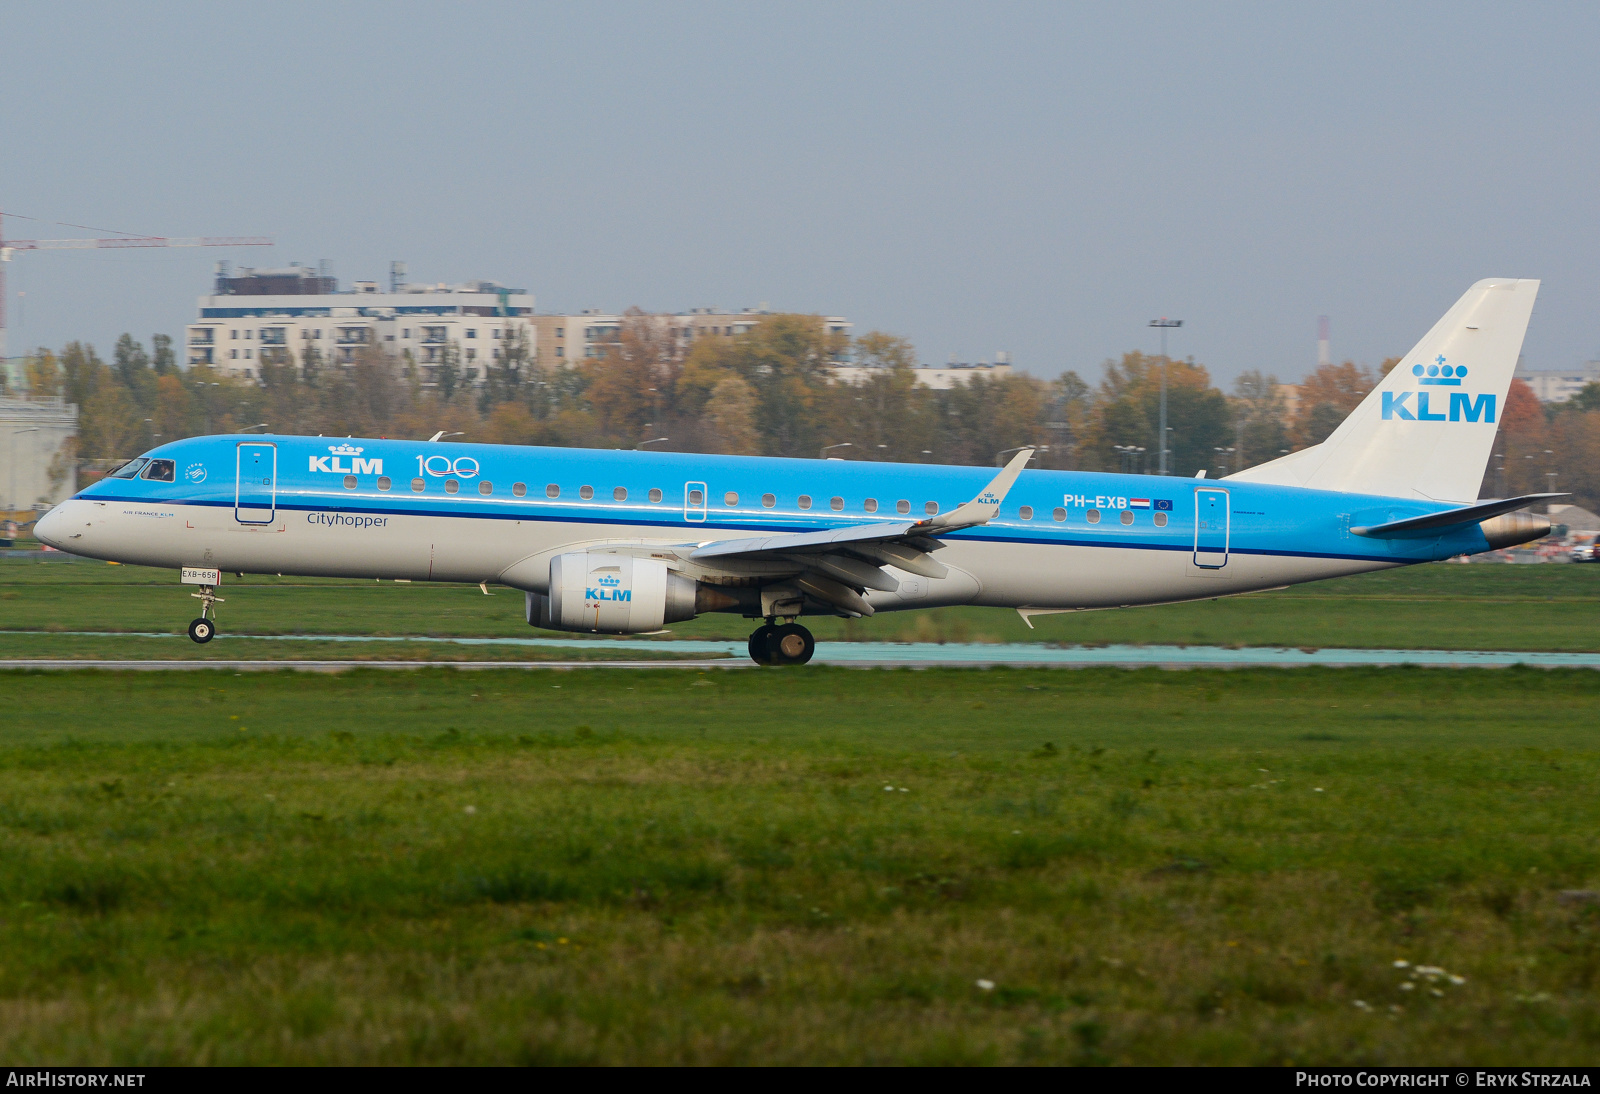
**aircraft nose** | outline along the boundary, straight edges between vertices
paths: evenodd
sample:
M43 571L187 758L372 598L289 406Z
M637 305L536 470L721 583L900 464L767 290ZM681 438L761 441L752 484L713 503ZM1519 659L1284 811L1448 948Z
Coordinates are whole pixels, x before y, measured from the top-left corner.
M58 549L64 549L67 519L63 512L67 505L58 505L39 518L34 526L34 537L42 543Z

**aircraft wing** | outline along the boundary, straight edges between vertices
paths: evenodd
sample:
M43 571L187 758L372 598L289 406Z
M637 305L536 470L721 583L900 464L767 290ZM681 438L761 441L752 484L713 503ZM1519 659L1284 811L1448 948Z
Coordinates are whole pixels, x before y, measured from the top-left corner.
M978 496L950 511L921 520L880 522L820 531L715 542L695 549L688 558L704 565L714 565L719 561L734 561L793 564L799 589L815 598L857 615L871 615L874 611L861 594L867 589L895 592L900 583L881 568L888 565L935 580L946 576L949 569L930 556L943 545L937 538L943 534L984 524L997 515L1001 504L1035 450L1022 449Z
M1536 493L1508 499L1500 499L1442 512L1388 522L1381 525L1351 528L1350 533L1373 538L1385 538L1406 537L1466 524L1476 523L1526 507L1539 501L1571 495L1565 493Z

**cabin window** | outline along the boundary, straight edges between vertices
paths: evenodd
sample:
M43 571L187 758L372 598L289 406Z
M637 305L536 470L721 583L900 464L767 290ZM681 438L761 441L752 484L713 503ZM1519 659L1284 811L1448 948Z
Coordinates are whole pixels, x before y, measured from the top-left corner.
M1087 509L1086 516L1087 522L1091 524L1099 524L1101 517L1099 509Z
M381 476L377 481L377 486L380 491L389 491L392 486L392 480L386 476Z
M552 498L559 498L561 491L559 485L555 484L548 484L546 490L547 497Z
M141 477L147 480L162 482L171 482L175 480L175 461L168 459L153 459L145 468Z
M1053 510L1052 515L1053 519L1058 522L1063 522L1066 518L1066 510L1061 507L1057 507Z
M909 513L911 509L911 505L909 501L903 499L896 502L896 511L900 514L904 515Z
M837 496L830 499L830 508L836 511L842 511L844 507L844 500L840 497Z
M1019 509L1019 517L1023 520L1028 521L1033 519L1033 508L1030 506L1021 506Z
M518 482L513 484L512 492L515 497L525 497L527 490L526 484Z
M493 491L493 487L490 481L484 480L479 482L478 488L480 495L491 495Z
M1132 525L1134 521L1134 513L1130 510L1123 510L1120 515L1120 520L1123 525Z
M126 479L134 478L141 469L149 462L147 458L140 457L129 461L106 476L107 478Z
M878 509L878 503L876 499L869 498L864 501L864 508L867 513L875 513Z
M698 507L704 505L704 496L702 491L698 489L693 489L689 491L689 505L693 507Z
M730 507L737 506L739 501L739 496L736 492L730 491L725 493L724 504Z
M935 515L938 513L939 509L938 503L934 501L929 501L924 504L925 512L929 515Z
M446 493L451 494L455 494L459 492L460 485L458 480L451 479L446 481L445 486Z
M775 495L768 493L762 496L761 503L764 508L773 508L776 503Z
M812 506L812 500L810 496L802 495L798 499L798 505L801 510L809 510Z
M415 492L422 492L426 486L423 478L418 477L411 480L411 489Z
M648 498L651 503L660 503L663 499L663 492L658 488L651 488L648 493Z
M344 475L343 482L344 488L348 490L354 490L357 486L357 476L353 475Z
M626 501L628 497L628 492L626 488L620 487L616 487L613 491L613 499L619 502Z
M592 486L586 485L580 487L579 494L581 499L586 500L591 500L594 495L594 490Z
M1166 527L1168 523L1168 514L1159 512L1154 515L1154 522L1157 527Z

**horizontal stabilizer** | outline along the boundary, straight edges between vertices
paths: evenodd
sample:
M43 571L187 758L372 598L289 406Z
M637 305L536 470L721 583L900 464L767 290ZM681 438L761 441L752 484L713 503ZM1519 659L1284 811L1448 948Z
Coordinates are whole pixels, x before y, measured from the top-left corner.
M1353 534L1374 538L1387 538L1404 537L1479 522L1524 508L1537 502L1571 495L1564 493L1536 493L1509 499L1493 500L1466 507L1389 522L1381 525L1350 528Z

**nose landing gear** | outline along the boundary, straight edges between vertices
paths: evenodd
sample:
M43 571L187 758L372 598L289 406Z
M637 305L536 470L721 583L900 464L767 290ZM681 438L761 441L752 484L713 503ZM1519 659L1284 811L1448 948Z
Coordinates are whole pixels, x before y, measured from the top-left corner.
M216 634L215 615L215 604L226 600L215 595L215 586L201 585L201 591L190 595L202 601L201 615L190 623L188 630L189 637L196 643L203 644L210 641Z
M760 665L798 665L810 662L815 650L815 640L807 628L792 622L784 625L765 624L750 635L748 647L751 659Z

